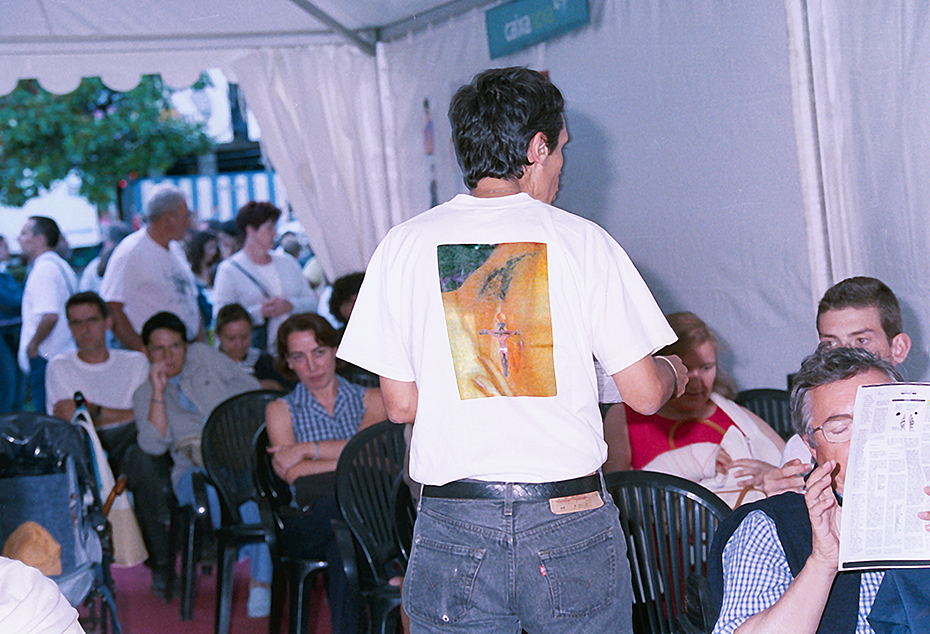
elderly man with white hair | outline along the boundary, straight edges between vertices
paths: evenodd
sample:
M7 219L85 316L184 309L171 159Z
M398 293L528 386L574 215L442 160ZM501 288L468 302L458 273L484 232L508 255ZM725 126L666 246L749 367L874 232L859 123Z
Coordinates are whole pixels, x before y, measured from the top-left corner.
M186 326L188 339L204 339L197 299L197 286L181 245L177 241L181 240L192 225L191 215L184 193L175 187L168 186L157 189L146 205L146 225L123 240L113 252L100 288L100 294L107 303L113 320L113 333L126 348L141 351L145 351L139 333L146 320L157 312L168 311L179 316Z

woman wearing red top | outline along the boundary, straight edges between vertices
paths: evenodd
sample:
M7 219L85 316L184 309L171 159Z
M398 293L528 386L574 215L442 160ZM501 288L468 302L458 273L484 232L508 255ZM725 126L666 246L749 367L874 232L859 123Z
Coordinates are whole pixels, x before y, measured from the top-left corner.
M679 397L670 399L654 416L644 416L620 403L611 407L605 417L605 438L609 446L608 460L603 467L606 472L633 468L660 471L688 478L719 492L737 491L760 484L763 472L776 467L785 443L767 423L727 398L734 392L717 374L718 339L700 318L689 312L669 314L668 321L679 337L678 341L660 351L659 355L678 354L688 370L689 379L685 392Z

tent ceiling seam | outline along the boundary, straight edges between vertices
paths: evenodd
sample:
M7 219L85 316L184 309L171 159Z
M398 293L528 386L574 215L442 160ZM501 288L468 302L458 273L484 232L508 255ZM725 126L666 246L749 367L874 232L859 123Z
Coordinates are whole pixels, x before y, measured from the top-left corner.
M307 0L289 0L296 6L327 25L340 34L356 44L360 50L372 58L375 54L375 44L361 36L359 32L351 30L312 3Z
M452 0L452 1L384 26L377 28L379 41L387 42L405 37L410 34L424 30L430 26L459 16L473 10L494 4L498 4L501 0Z
M44 20L49 33L53 33L52 23L45 5L45 0L37 0L38 7L41 12L43 20Z

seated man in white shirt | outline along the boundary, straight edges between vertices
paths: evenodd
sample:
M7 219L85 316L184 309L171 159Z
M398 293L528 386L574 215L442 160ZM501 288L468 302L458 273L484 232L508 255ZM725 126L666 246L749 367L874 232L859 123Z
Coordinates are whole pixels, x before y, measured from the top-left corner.
M820 342L833 347L863 348L896 367L905 361L911 347L911 340L904 330L899 302L890 288L878 279L860 276L845 279L827 290L818 306L817 329ZM768 471L763 476L763 489L768 497L788 491L803 492L805 474L811 470L810 456L800 437L795 435L788 441L783 454L781 468Z
M68 325L78 349L55 357L48 364L46 375L47 412L70 422L75 412L74 394L79 391L84 395L89 413L114 475L126 474L129 489L133 494L135 510L153 571L153 591L162 596L166 593L168 562L168 545L165 527L169 519L172 496L169 473L170 461L157 459L141 451L136 441L137 431L132 404L132 394L148 378L149 364L144 354L133 351L107 349L106 337L112 323L106 303L93 291L72 295L64 304Z

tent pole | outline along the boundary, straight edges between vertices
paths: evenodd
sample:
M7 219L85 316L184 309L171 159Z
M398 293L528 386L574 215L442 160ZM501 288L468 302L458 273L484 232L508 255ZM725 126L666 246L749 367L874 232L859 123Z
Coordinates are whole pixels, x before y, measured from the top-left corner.
M314 4L308 0L289 0L294 4L354 43L361 50L366 54L373 57L375 54L375 44L360 36L358 32L352 30L344 26Z

